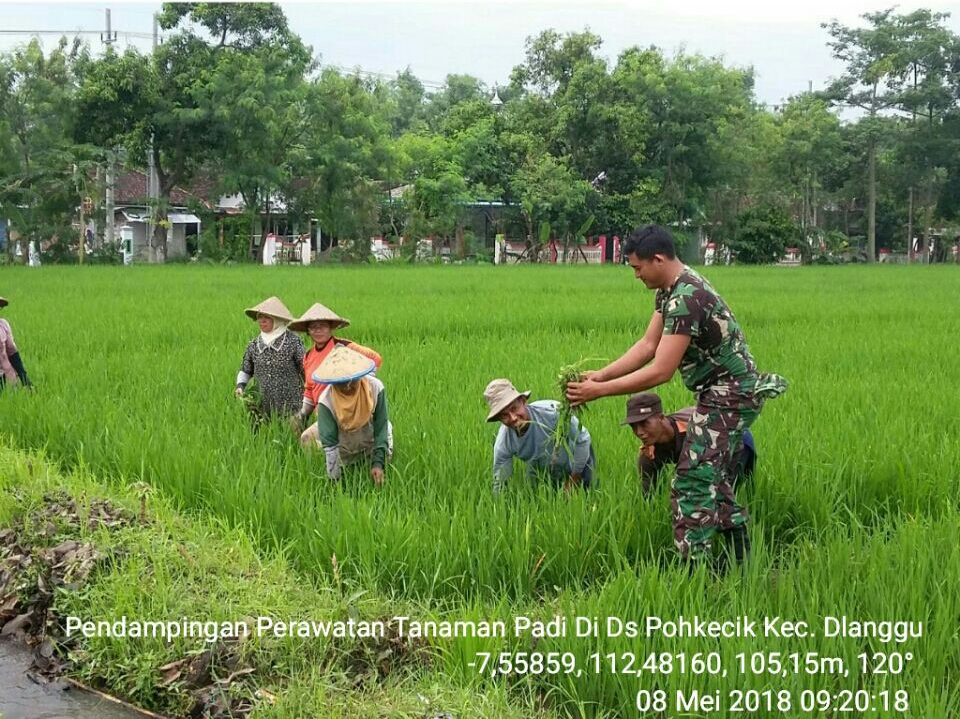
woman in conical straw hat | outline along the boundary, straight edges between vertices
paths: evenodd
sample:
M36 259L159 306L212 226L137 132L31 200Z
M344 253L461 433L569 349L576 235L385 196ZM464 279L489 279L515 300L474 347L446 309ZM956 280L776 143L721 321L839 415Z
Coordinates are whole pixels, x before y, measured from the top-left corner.
M387 400L384 384L372 374L376 365L373 360L343 346L336 346L313 373L313 380L328 386L320 395L317 407L317 433L325 453L327 473L330 479L340 479L343 465L364 461L370 463L370 476L377 486L382 484L387 460L392 456Z
M335 337L333 333L338 330L349 326L350 322L320 303L315 303L299 318L289 325L289 330L307 333L309 347L303 360L305 381L302 403L297 419L298 428L303 429L300 440L305 448L319 448L316 424L312 423L304 429L314 411L320 395L326 389L326 384L314 382L313 373L336 346L345 346L373 360L378 371L383 360L376 351L346 339Z
M254 307L245 310L245 314L256 321L260 330L258 336L248 343L236 381L235 394L239 397L243 395L251 379L256 378L262 395L255 412L265 416L293 417L299 411L303 390L303 367L304 347L298 336L287 328L294 318L284 304L276 297L270 297Z
M4 319L0 319L0 391L4 388L7 383L14 384L19 383L26 387L32 387L17 346L15 342L10 324ZM9 303L7 299L0 297L0 308L6 307Z

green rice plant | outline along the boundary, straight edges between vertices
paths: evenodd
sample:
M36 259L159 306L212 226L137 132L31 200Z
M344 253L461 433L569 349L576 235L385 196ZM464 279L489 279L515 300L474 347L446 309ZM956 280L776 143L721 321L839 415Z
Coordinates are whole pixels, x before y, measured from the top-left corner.
M558 452L562 449L568 458L572 458L572 450L569 439L569 430L571 419L575 416L579 417L587 408L586 403L575 406L572 406L566 394L569 383L582 381L584 376L583 367L587 363L596 361L592 359L582 359L575 363L561 367L557 377L557 387L559 398L559 410L558 421L552 432L551 441L555 460Z
M945 388L960 384L953 343L917 340L960 335L960 314L927 310L960 306L960 287L954 267L704 268L704 273L736 312L759 367L790 379L790 392L767 404L752 428L760 452L757 476L738 496L750 512L753 564L741 575L690 580L676 562L670 516L669 469L654 494L645 497L636 472L637 440L622 425L622 397L590 402L589 424L602 480L588 495L566 495L515 481L496 499L489 490L494 426L485 423L482 389L492 376L509 376L541 397L565 396L565 381L552 370L573 352L617 357L642 335L654 298L621 267L484 267L56 267L4 269L4 296L18 299L5 309L37 391L0 394L0 429L19 447L40 449L67 469L81 466L120 488L143 481L161 497L185 513L215 520L247 538L265 556L277 551L320 592L358 593L444 617L565 614L604 617L769 615L813 621L832 611L876 619L923 619L930 626L923 639L900 647L916 656L900 683L911 693L911 715L936 717L958 715L960 660L955 634L960 565L957 543L960 447L944 430L955 425L956 400ZM254 435L231 392L244 347L257 330L241 310L271 295L279 295L295 314L319 300L352 321L342 335L379 351L397 449L383 488L376 490L363 472L349 473L337 484L326 479L322 457L304 455L290 429L270 422ZM470 652L529 648L530 637L492 641L437 640L439 674L508 691L513 698L541 697L566 716L633 716L639 678L604 672L503 681L474 677L465 660ZM570 636L543 639L539 645L576 653L717 650L725 664L753 651L813 651L854 661L862 650L880 650L877 642L858 638L752 639L708 642ZM880 686L879 676L766 676L736 673L743 687L761 689L774 681L793 691ZM642 678L665 691L730 690L735 680L674 674ZM693 404L693 397L677 377L657 389L668 412ZM171 297L203 315L171 311Z
M570 423L573 416L579 416L585 405L572 406L566 395L568 383L582 381L583 373L581 369L583 361L562 367L558 375L557 386L559 397L559 411L557 423L553 429L551 439L553 450L554 462L560 450L564 451L567 457L572 459L572 448L569 442Z

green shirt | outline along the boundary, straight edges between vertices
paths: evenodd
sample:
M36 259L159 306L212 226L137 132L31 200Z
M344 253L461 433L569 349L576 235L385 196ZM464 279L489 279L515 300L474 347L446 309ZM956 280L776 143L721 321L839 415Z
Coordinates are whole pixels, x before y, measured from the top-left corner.
M658 290L655 301L656 310L663 317L663 335L689 335L691 341L681 360L679 371L687 388L696 393L716 385L752 383L757 377L756 365L747 345L743 332L731 310L706 279L690 268L686 266L670 288Z
M329 394L332 390L328 387L321 396L317 409L317 418L318 436L328 458L328 473L334 478L339 477L340 469L339 447L340 431L330 404ZM388 409L385 389L381 381L374 377L365 378L369 383L375 395L375 405L371 419L373 434L373 446L371 461L373 467L384 468L388 449Z

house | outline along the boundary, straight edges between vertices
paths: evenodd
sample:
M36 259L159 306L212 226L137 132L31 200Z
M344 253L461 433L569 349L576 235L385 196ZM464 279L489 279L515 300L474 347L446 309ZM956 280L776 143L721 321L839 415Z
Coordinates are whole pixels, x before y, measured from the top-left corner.
M135 262L155 262L162 261L155 250L151 253L150 241L151 219L147 173L135 168L119 172L114 184L113 236L119 241L124 235L123 226L131 228L131 246L129 252ZM187 209L192 205L198 204L210 208L210 203L200 196L174 186L170 194L170 203L167 210L167 244L166 259L172 259L189 256L189 247L195 248L201 228L201 220Z
M296 250L286 253L291 257L296 254L295 262L309 264L312 257L327 250L336 243L336 239L323 231L317 218L299 220L291 215L285 198L278 194L271 194L258 213L261 221L269 215L268 237L274 235L278 248L296 246ZM247 210L242 195L236 194L220 196L214 209L218 221L224 218L243 214ZM249 248L251 259L257 259L260 253L262 223L251 233Z
M511 206L518 207L518 203L507 203L497 199L476 198L459 204L463 209L454 239L459 247L461 253L467 248L463 248L464 233L471 233L476 243L475 248L495 249L496 245L495 239L497 234L505 231L511 218L509 211ZM413 184L405 184L389 189L388 194L390 201L400 201L415 188Z

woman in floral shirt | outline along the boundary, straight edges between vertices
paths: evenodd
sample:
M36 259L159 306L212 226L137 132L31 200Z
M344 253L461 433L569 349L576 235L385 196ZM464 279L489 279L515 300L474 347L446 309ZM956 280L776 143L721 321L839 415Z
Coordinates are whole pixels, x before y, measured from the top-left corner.
M293 318L289 311L277 297L272 297L244 312L258 323L260 333L247 345L236 381L235 395L242 397L251 379L256 379L261 397L254 410L257 415L268 417L293 417L300 410L304 384L303 365L304 347L298 335L287 328Z

